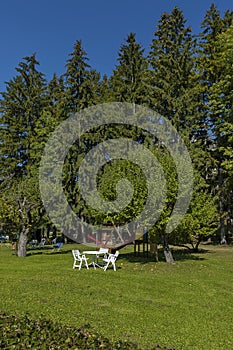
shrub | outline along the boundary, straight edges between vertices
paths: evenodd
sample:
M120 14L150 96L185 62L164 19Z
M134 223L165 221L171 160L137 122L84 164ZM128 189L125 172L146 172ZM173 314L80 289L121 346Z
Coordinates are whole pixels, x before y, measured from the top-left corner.
M51 321L42 316L37 319L33 319L28 314L22 315L9 315L0 311L0 349L26 349L41 350L78 349L85 349L83 350L91 349L95 350L99 349L112 350L139 350L137 344L121 340L115 341L111 341L93 330L90 325L83 325L77 329L73 327L62 325L56 322ZM152 349L168 349L157 345Z
M0 312L0 349L39 349L37 350L47 349L51 350L58 349L128 349L132 350L137 349L137 345L122 341L112 342L108 339L93 331L89 325L84 325L77 329L48 320L42 316L37 319L33 319L27 314L22 316L10 315Z

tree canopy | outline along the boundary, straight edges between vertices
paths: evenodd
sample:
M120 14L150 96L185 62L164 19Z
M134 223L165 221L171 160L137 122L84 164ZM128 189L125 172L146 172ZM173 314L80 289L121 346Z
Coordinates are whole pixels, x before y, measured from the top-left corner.
M25 256L27 242L38 230L53 225L47 214L40 197L38 172L41 158L47 141L57 126L74 114L95 105L107 102L126 102L131 104L135 113L137 104L148 107L170 121L184 141L191 156L194 172L194 181L193 196L188 210L182 221L173 232L165 235L165 228L177 199L178 183L176 164L162 142L145 130L127 123L127 115L124 124L103 125L83 135L75 141L68 151L64 161L62 182L67 201L77 215L83 220L94 224L117 225L126 224L142 210L148 193L147 180L140 167L124 159L111 160L106 158L106 164L99 170L97 182L100 193L106 200L115 201L117 193L117 185L123 178L130 182L134 190L131 202L119 213L100 213L87 205L80 191L77 170L88 152L103 141L120 138L131 139L138 144L143 145L158 159L166 178L166 201L162 212L158 220L149 232L150 239L159 243L189 244L196 250L202 239L215 236L222 242L227 242L232 236L233 208L232 204L233 192L233 79L233 12L227 11L222 17L215 5L211 5L202 21L199 35L193 34L191 28L187 25L182 10L176 7L169 13L163 13L152 36L151 42L148 52L137 42L135 33L129 33L119 49L117 63L109 77L103 76L90 66L88 56L80 39L75 42L73 52L68 55L64 74L58 77L55 72L50 82L38 69L39 63L35 54L23 58L16 69L16 74L6 85L5 91L1 93L0 106L0 130L1 134L0 151L0 230L19 234L19 256ZM184 168L183 177L188 176Z

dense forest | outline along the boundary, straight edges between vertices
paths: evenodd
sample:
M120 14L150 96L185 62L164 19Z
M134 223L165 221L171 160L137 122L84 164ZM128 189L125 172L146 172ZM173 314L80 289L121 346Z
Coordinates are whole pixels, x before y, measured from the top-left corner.
M49 82L40 70L36 54L23 58L16 69L16 74L6 85L5 91L1 93L0 106L0 127L1 131L0 154L0 228L2 233L19 234L19 256L26 256L26 242L36 234L52 229L53 225L45 210L40 195L38 173L44 147L51 134L59 124L75 113L92 106L108 102L123 102L147 107L157 112L172 123L183 139L191 156L194 172L194 182L193 195L188 211L178 227L172 232L165 235L164 229L176 201L177 187L177 177L175 165L166 149L145 131L128 125L111 125L106 128L100 128L86 135L70 148L64 163L63 187L71 207L82 220L96 224L102 223L107 224L122 225L140 212L144 204L146 182L139 168L125 160L117 160L103 167L99 182L99 189L106 198L113 200L116 195L115 187L120 176L129 180L135 188L132 201L124 211L114 214L98 213L86 205L77 187L76 169L87 152L95 145L106 139L122 136L143 144L154 153L162 166L167 179L167 194L165 206L159 220L149 232L150 240L158 243L187 245L196 250L200 242L210 237L217 242L226 244L231 242L233 225L233 55L233 11L227 11L222 17L215 5L211 5L202 21L200 33L194 35L186 22L182 11L176 7L169 13L163 13L157 25L149 48L143 48L137 41L135 33L129 33L118 52L117 64L110 76L103 76L90 66L88 56L81 40L77 40L74 44L73 52L68 55L64 74L57 76L56 72Z

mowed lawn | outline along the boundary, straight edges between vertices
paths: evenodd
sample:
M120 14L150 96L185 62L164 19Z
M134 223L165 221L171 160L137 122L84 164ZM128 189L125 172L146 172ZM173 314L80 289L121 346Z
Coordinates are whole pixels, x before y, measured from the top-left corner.
M203 245L201 253L191 254L184 250L174 250L174 257L176 262L173 266L165 262L162 254L158 263L153 262L153 255L147 259L140 257L134 257L132 245L120 250L120 255L117 261L117 272L109 269L105 272L101 269L77 270L72 269L73 260L71 249L77 248L84 249L76 244L68 244L63 246L61 253L56 253L49 249L29 251L27 258L19 258L13 255L10 247L0 247L0 268L1 272L0 297L0 309L5 312L17 314L28 313L36 318L43 314L46 318L77 327L84 324L90 324L95 330L111 339L126 339L137 343L140 349L149 349L158 344L176 349L220 350L233 349L233 247L223 247L207 245Z

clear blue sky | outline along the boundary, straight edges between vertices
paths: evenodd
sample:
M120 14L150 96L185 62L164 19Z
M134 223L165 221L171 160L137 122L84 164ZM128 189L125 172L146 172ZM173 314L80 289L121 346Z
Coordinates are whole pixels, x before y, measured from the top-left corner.
M24 56L28 56L36 52L37 58L40 62L40 69L49 80L54 72L59 75L64 73L66 61L70 52L72 52L75 41L81 39L90 60L90 65L102 74L110 75L115 66L119 48L128 34L132 32L136 32L136 38L147 51L151 42L158 20L163 12L170 12L176 4L183 11L188 24L192 26L194 34L200 31L200 23L213 1L203 0L179 0L175 1L163 0L66 0L1 0L0 7L1 54L0 77L0 91L4 91L4 82L10 80L16 73L15 68ZM221 13L228 9L233 9L232 0L214 1Z

